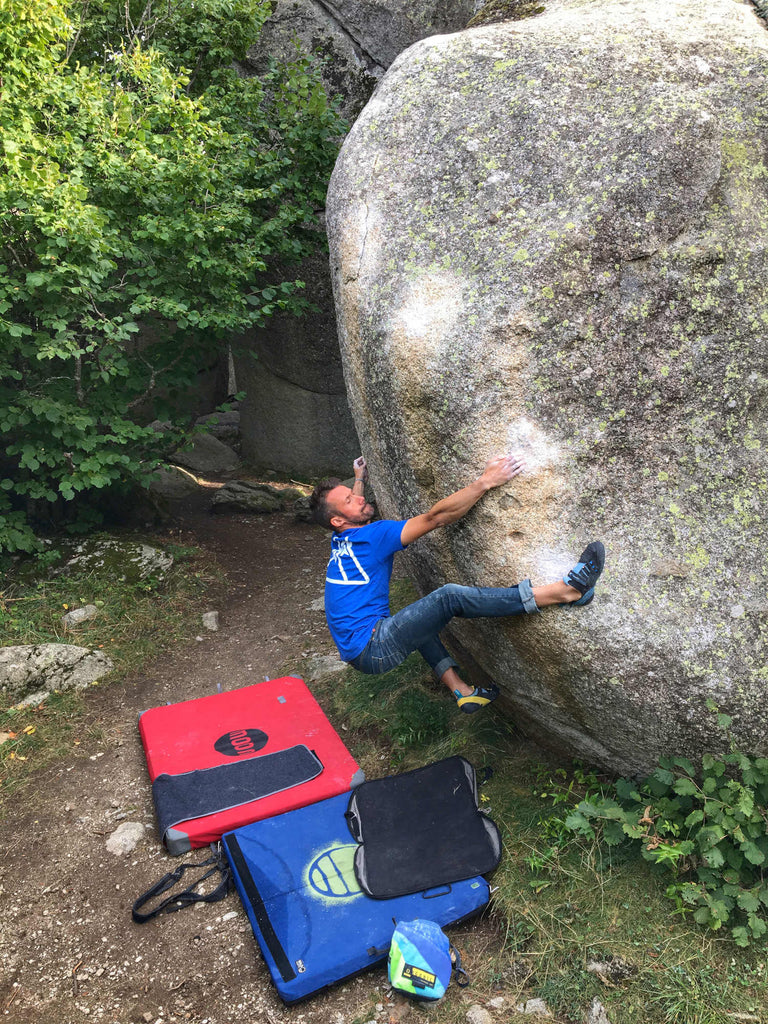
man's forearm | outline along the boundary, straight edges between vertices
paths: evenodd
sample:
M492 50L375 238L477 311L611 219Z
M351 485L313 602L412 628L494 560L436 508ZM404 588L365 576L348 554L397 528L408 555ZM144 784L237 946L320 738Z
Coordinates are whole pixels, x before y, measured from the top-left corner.
M426 513L411 518L406 521L401 536L402 543L406 546L433 530L448 525L462 518L489 490L503 485L525 469L525 463L521 455L514 453L508 455L498 456L488 462L482 475L467 486L439 501Z
M364 496L364 490L368 475L366 461L362 455L353 461L354 484L351 489L353 493L358 496Z
M470 484L458 491L440 500L427 512L427 516L435 521L436 525L443 526L448 525L462 518L480 499L492 486L481 476Z

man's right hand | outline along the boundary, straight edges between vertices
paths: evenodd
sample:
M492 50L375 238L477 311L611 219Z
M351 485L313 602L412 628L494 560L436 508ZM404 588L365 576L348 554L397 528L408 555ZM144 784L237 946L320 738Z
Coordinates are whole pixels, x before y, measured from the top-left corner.
M487 490L501 486L522 472L527 468L523 457L520 453L515 452L505 455L500 455L490 460L485 467L481 479Z

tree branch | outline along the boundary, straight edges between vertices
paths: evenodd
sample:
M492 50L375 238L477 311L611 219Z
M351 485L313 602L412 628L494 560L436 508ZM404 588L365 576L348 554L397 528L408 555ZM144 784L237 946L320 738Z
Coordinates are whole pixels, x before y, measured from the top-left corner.
M186 353L186 348L182 347L181 352L169 363L165 367L158 369L153 366L142 356L139 357L144 364L150 369L150 380L144 392L132 400L126 407L126 411L130 411L151 396L155 387L158 375L163 374L172 369L178 364Z

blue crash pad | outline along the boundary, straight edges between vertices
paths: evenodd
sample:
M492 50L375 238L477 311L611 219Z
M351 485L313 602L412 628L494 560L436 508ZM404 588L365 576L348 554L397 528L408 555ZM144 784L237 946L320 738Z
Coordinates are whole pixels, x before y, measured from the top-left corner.
M233 870L235 883L276 989L285 1003L295 1002L386 959L395 920L425 918L445 927L480 911L489 901L489 885L482 876L393 899L371 899L360 890L353 868L357 844L352 841L345 817L350 795L341 795L236 829L223 835L224 847Z

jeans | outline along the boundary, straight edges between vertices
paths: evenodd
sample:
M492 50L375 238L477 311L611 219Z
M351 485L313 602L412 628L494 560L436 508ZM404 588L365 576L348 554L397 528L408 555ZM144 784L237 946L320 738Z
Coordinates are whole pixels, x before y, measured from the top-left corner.
M363 651L348 663L358 670L368 674L381 674L397 666L414 650L419 650L439 680L450 667L458 667L439 639L438 634L453 617L477 618L510 616L538 611L529 579L509 588L484 588L447 584L389 617L378 619L369 642Z

